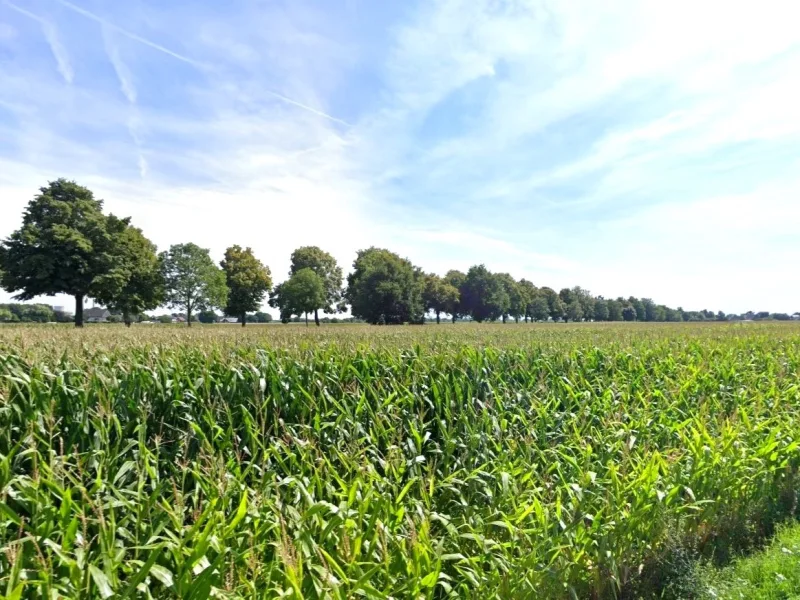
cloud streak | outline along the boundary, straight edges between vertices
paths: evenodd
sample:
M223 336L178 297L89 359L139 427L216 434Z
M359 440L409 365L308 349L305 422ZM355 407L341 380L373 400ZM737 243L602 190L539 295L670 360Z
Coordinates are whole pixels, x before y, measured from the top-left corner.
M74 78L74 71L70 62L68 54L60 39L56 26L49 21L35 14L16 5L8 0L4 0L5 4L14 10L38 22L47 41L57 65L58 70L66 83L71 84Z

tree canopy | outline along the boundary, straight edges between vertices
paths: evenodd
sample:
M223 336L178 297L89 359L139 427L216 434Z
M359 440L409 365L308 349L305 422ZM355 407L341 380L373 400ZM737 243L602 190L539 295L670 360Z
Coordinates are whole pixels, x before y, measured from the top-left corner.
M414 267L411 262L386 249L372 247L365 250L360 250L353 264L354 270L348 277L348 285L346 297L351 306L351 311L354 316L373 324L397 324L407 322L417 323L422 321L424 316L423 289L423 278L420 270Z
M228 292L224 272L215 265L209 254L209 250L201 248L192 243L174 245L160 255L163 267L167 303L174 308L182 309L186 314L187 325L191 326L193 312L226 307Z
M461 306L463 311L471 315L474 321L480 322L501 318L508 310L510 300L502 279L494 275L483 265L477 265L470 268L467 273L461 291Z
M242 326L246 325L248 312L258 311L267 294L272 289L272 281L270 269L257 259L250 248L243 249L237 245L227 248L224 258L220 264L225 276L228 293L227 302L224 310L227 315L239 317Z
M294 315L306 315L306 324L308 314L313 312L324 306L327 300L324 280L311 268L307 267L297 271L286 281L278 285L273 296L270 300L270 304L280 310L282 321L287 322Z
M125 262L116 254L121 247L118 237L128 228L128 220L107 217L103 212L103 201L95 198L91 190L65 179L58 179L41 188L39 193L28 205L24 212L22 226L0 245L0 270L3 288L16 293L16 299L28 300L40 295L68 294L75 299L75 326L83 326L83 304L86 297L108 297L118 293L128 279Z

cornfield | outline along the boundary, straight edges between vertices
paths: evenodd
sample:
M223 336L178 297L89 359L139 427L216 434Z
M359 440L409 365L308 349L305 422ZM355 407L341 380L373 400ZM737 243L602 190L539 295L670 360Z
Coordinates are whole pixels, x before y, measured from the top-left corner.
M0 593L6 598L493 598L616 598L663 576L658 570L673 549L689 546L709 555L769 534L773 523L796 514L800 447L800 328L794 324L449 325L399 328L266 326L241 328L91 327L82 332L56 326L0 326Z

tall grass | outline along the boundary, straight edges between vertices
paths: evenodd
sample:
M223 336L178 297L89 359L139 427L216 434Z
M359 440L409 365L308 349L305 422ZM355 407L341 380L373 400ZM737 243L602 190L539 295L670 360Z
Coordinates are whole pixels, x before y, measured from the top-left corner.
M797 469L800 464L800 328L792 325L640 325L512 326L400 328L330 327L317 331L287 326L195 329L91 327L82 332L53 327L0 327L0 593L9 598L310 598L592 598L614 597L640 586L674 548L685 545L714 553L767 534L775 521L796 512Z

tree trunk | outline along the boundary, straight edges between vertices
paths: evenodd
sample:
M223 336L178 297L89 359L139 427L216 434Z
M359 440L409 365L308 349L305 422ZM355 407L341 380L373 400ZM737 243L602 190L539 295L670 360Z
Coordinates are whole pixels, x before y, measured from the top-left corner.
M457 320L457 316L458 315L454 314L452 316L452 323L455 324Z
M83 327L84 322L83 319L83 307L84 299L83 295L75 295L75 327Z
M131 327L131 320L130 315L128 311L123 311L123 320L126 326L127 327Z
M502 315L502 323L505 324L507 319L507 317L504 313L504 315Z
M528 319L528 314L525 314L525 323L527 324L529 322Z
M314 318L316 326L318 327L320 326L320 322L318 314L318 309L315 309L314 312Z
M436 319L437 325L440 324L440 311L436 311Z
M192 307L190 302L189 304L187 301L187 310L186 314L187 320L187 326L191 328L191 311Z
M306 312L305 315L305 322L307 328L308 326L308 312Z
M241 321L242 327L245 327L246 323L246 313L242 313L241 317Z

